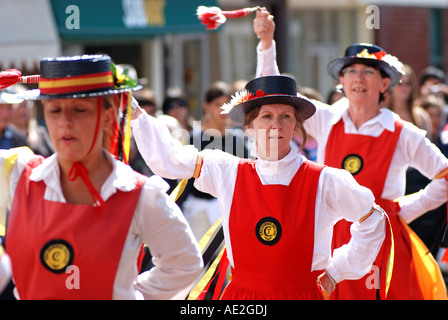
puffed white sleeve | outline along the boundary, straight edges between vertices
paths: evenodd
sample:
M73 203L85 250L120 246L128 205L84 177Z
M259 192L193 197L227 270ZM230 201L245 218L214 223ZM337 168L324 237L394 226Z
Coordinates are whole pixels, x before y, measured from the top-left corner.
M406 223L410 223L425 213L438 207L447 201L447 180L443 178L431 181L425 188L415 193L398 198L398 202L400 206L400 210L399 214Z
M436 146L425 137L425 132L407 123L403 129L408 131L401 138L405 151L403 158L408 163L429 179L433 179L424 189L412 194L403 196L397 199L401 208L399 214L407 224L425 213L438 207L447 201L447 182L444 177L448 172L448 160Z
M131 121L131 125L134 137L139 151L146 163L154 173L170 179L187 179L192 177L196 166L198 151L194 146L189 145L185 146L178 140L172 137L168 129L164 123L149 115L142 110L142 114L138 118Z
M195 179L194 186L200 191L208 193L217 198L221 197L225 194L233 192L239 158L236 157L226 152L217 149L215 150L203 150L201 153L203 157L203 165L202 165L199 177Z
M136 290L143 294L144 299L185 299L195 281L199 275L203 267L201 252L193 234L180 209L166 193L169 185L158 176L151 176L144 185L137 209L140 229L139 233L142 240L149 248L152 256L154 267L138 276L136 284Z
M261 41L257 46L257 58L256 77L278 75L280 75L276 59L276 44L273 40L273 45L269 48L265 50L261 50Z
M344 170L327 167L323 170L319 184L320 195L318 196L322 206L320 209L327 213L327 219L333 224L342 219L353 222L350 229L351 237L349 243L338 248L333 251L333 255L326 270L337 283L345 279L359 279L369 272L385 238L385 230L386 218L383 212L375 209L371 212L372 208L374 205L374 196L370 190L358 184L351 174ZM364 221L359 222L359 220L372 212Z

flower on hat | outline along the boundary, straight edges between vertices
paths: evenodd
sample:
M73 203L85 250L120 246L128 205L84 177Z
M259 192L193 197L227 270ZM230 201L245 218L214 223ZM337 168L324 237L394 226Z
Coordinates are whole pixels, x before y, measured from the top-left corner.
M364 50L357 54L356 57L363 58L373 59L378 60L383 60L383 58L386 54L386 52L382 51L377 52L373 53L369 53L367 49L364 49Z
M242 91L237 92L231 97L231 101L222 105L221 107L222 111L221 113L224 114L228 114L232 108L233 108L237 105L250 100L254 98L254 95L246 90L242 90Z
M355 56L358 58L364 58L378 60L388 63L390 66L395 68L402 74L404 74L403 65L399 60L398 58L387 53L383 51L381 51L373 53L369 53L367 49L366 48Z
M244 91L236 92L232 97L230 102L226 103L221 106L222 111L221 114L228 114L232 108L236 106L237 105L256 98L264 97L267 94L261 90L257 90L255 95L251 93L246 90L242 90Z
M396 69L403 75L405 74L405 72L403 68L403 63L396 57L392 55L388 54L381 60L389 64L390 66L395 68Z
M114 81L114 84L115 88L120 89L125 88L129 88L137 86L137 81L136 81L128 76L127 74L129 70L125 68L119 67L118 68L115 64L111 63L111 69Z

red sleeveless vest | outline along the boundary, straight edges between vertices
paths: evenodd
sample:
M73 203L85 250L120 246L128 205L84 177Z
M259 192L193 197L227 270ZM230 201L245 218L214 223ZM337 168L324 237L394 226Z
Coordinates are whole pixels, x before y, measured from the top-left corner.
M384 129L380 136L376 137L357 134L345 134L344 129L344 123L342 119L334 125L330 133L327 144L324 163L329 166L346 169L352 174L359 184L369 188L375 196L375 202L383 208L389 216L394 238L394 267L389 291L387 299L417 299L421 297L415 275L412 271L411 260L412 258L410 240L407 232L398 218L399 207L391 200L381 198L386 179L399 137L404 124L402 120L396 120L394 133ZM331 299L364 299L368 300L376 298L376 290L371 286L366 285L372 277L371 272L364 277L358 280L343 281L337 285L335 290L331 295ZM350 229L351 223L343 220L335 224L333 238L333 248L337 248L350 241ZM384 245L373 264L379 268L383 254Z
M315 205L317 188L320 174L323 166L307 161L302 164L292 180L289 186L279 185L263 185L256 171L255 161L241 160L239 164L229 221L229 229L232 247L234 266L232 273L232 280L223 295L221 299L323 299L316 283L318 272L311 272L314 243Z
M19 180L13 200L6 236L6 249L11 258L13 276L20 299L112 299L114 281L124 244L145 179L138 176L136 188L129 192L118 191L107 200L108 211L100 216L92 205L76 205L44 200L45 186L44 181L34 182L29 179L32 169L40 164L44 158L36 157L25 168Z

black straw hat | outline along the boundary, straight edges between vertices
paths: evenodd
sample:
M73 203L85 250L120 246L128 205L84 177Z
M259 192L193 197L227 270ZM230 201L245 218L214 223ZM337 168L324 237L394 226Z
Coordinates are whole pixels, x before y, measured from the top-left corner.
M296 81L290 77L284 76L267 76L256 78L247 83L244 91L235 93L230 102L225 104L221 107L223 115L228 113L231 120L243 124L246 114L254 108L270 104L285 104L293 106L298 112L302 120L306 120L314 114L316 109L313 103L303 97L298 96L297 91Z
M372 44L364 43L358 43L350 46L346 49L344 57L336 59L330 62L327 67L328 74L336 80L339 80L339 76L341 71L348 66L357 63L363 64L375 62L379 68L385 72L391 80L389 87L391 87L397 84L401 81L401 77L404 72L402 69L403 65L396 57L386 53L381 47Z
M17 95L28 100L92 97L142 89L135 80L131 79L112 63L110 57L106 55L83 55L81 56L46 58L40 61L40 69L41 73L39 81L39 89L30 90Z

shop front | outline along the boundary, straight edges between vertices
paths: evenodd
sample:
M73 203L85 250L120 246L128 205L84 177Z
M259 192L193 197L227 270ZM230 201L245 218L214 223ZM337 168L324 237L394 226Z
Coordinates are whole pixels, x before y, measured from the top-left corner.
M200 116L201 110L199 97L205 90L209 82L209 51L208 36L204 27L196 17L196 10L199 5L217 6L216 0L96 0L50 0L54 15L64 54L96 53L100 52L109 54L116 63L130 64L134 66L142 82L155 91L159 104L161 104L165 90L176 85L190 97L190 107L193 115Z

